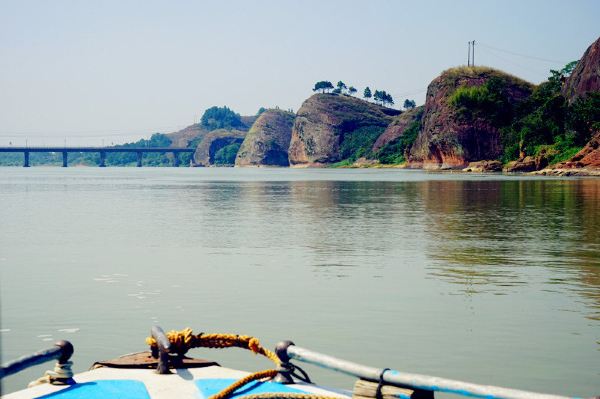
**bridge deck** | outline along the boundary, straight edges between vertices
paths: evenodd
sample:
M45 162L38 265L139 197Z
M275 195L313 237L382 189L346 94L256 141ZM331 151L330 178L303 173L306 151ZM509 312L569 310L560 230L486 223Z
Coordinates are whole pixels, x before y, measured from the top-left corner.
M0 152L107 152L130 152L153 153L163 153L168 152L175 153L194 152L196 148L168 147L0 147Z

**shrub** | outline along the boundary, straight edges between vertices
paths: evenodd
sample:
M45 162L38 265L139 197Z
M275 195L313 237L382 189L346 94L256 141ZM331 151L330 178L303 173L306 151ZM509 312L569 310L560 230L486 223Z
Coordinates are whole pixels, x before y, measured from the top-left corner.
M245 126L244 125L239 114L236 113L226 106L221 107L213 106L205 111L201 119L201 126L209 130L224 129L232 129Z
M382 134L386 127L378 126L365 126L345 134L340 145L340 155L343 160L347 160L353 162L362 157L366 157L370 156L370 151L376 139Z
M214 159L214 164L216 165L223 166L234 165L235 163L236 156L238 152L241 145L240 143L233 143L219 149L215 154Z
M405 155L412 146L416 139L421 128L421 124L420 121L414 121L404 132L401 136L385 145L375 154L375 158L384 164L400 164L406 162L406 157Z

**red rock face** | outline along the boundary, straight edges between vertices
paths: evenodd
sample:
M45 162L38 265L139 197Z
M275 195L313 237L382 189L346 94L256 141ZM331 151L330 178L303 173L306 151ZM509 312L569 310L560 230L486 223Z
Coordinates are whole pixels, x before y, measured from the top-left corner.
M584 95L589 92L600 91L600 37L595 42L590 45L577 65L570 76L566 81L562 90L563 95L571 102Z
M555 169L568 169L577 168L600 169L600 132L598 132L587 144L583 149L567 162L560 163L554 166Z
M439 169L461 169L466 167L469 163L474 161L498 159L501 155L502 149L499 130L484 116L466 118L460 115L456 109L448 102L451 95L459 86L481 86L493 77L501 79L506 83L506 94L510 102L519 102L531 94L532 85L499 71L484 67L472 68L463 67L447 71L430 83L428 89L421 131L410 151L408 166L412 168Z

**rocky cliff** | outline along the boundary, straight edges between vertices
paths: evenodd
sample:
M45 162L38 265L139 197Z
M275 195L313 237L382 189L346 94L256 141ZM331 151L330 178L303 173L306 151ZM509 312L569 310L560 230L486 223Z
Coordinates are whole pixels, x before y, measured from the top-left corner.
M584 114L587 118L587 127L592 133L591 139L578 153L568 160L551 166L538 172L541 174L564 175L600 175L600 123L597 105L597 97L600 92L600 37L589 46L571 74L565 81L561 90L562 95L566 97L568 103L576 108L583 101L590 101L585 107Z
M277 109L269 109L262 113L254 123L245 138L237 154L235 162L235 166L289 166L288 154L295 115L293 113Z
M374 141L383 131L400 111L384 107L349 96L329 94L315 94L304 102L298 112L292 130L292 135L289 150L289 158L290 166L302 167L311 166L319 166L339 162L347 157L347 148L351 147L348 143L361 141L364 136L374 137L367 147L370 149Z
M377 138L372 148L372 152L375 153L380 150L385 146L395 141L404 134L407 128L417 121L421 121L423 114L424 106L420 106L404 112L398 116L396 116L388 126L382 135Z
M231 130L219 129L207 133L202 137L194 153L193 161L195 166L210 166L215 164L215 158L219 151L224 148L236 144L241 145L247 133L246 131L238 130ZM233 154L233 159L225 165L232 166L235 159L235 154ZM234 152L238 152L236 148Z
M562 93L570 103L582 96L590 92L600 91L600 37L595 42L590 45L571 74L566 80L562 89Z
M432 81L428 87L421 131L411 149L409 156L409 166L415 168L440 169L464 168L472 161L499 159L502 152L499 129L499 125L510 118L506 113L511 107L531 94L532 85L511 75L487 67L461 67L448 70Z

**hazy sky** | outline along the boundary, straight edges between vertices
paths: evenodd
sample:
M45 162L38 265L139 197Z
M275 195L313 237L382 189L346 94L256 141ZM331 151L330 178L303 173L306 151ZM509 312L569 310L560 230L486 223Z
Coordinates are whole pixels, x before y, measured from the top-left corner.
M579 57L600 34L600 1L374 1L145 1L61 1L0 1L0 145L15 144L43 145L62 143L65 137L71 145L129 141L154 132L170 132L195 122L207 107L225 104L242 114L254 114L260 106L298 109L316 80L341 80L358 88L360 94L366 85L391 92L399 105L407 97L422 103L428 83L446 68L467 63L467 41L476 40L476 63L500 68L536 83L546 79L549 68L558 68Z

